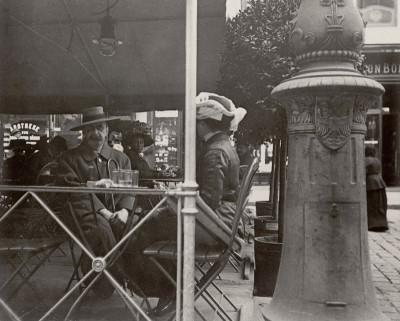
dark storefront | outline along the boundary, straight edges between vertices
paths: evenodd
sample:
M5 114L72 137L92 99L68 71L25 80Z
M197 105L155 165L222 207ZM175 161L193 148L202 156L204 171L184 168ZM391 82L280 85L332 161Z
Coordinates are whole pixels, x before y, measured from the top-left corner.
M382 172L385 182L390 186L396 186L400 185L400 89L400 45L387 45L371 46L365 47L364 51L370 76L380 82L385 88L385 93L382 98L382 104L376 108L368 111L366 143L371 143L377 146L382 162Z

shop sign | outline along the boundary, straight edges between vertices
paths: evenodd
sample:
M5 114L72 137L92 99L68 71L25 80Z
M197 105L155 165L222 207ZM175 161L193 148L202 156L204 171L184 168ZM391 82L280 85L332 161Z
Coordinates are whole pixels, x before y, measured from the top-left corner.
M31 144L35 144L40 140L40 136L39 129L40 131L40 126L30 122L20 122L9 126L10 131L10 135L9 139L10 141L15 140L24 140Z
M374 64L369 64L367 65L369 74L400 74L400 64L396 64L392 63L392 64L385 62L386 63Z
M164 111L155 111L155 117L158 118L169 118L174 117L172 118L177 118L179 114L178 111L179 110L166 110Z
M376 75L383 76L400 75L400 53L366 53L366 63L368 70L369 75L373 76Z
M40 127L37 125L32 123L26 122L22 122L17 124L11 125L10 130L12 134L19 131L27 131L25 130L33 131L37 133L39 132Z

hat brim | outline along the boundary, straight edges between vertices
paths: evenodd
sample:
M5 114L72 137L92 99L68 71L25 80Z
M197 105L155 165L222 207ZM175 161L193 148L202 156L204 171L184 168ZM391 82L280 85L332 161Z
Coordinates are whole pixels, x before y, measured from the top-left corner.
M74 127L70 128L70 131L77 131L81 130L85 127L89 125L92 125L98 123L104 122L108 122L115 121L120 119L120 117L110 117L108 118L102 118L86 122Z
M147 136L141 135L144 136L144 147L147 147L153 144L154 142L153 138L149 136Z

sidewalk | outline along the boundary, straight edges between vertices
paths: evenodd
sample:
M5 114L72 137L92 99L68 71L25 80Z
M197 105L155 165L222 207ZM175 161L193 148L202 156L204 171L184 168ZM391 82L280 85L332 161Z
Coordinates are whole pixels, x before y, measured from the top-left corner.
M378 302L381 310L392 321L400 321L400 188L387 188L389 206L388 215L390 230L384 233L368 232L372 274ZM10 307L25 321L36 321L63 296L66 285L73 270L72 263L68 248L68 243L64 243L64 254L60 251L56 251L47 264L41 267L30 281L32 287L25 286L10 303ZM262 312L268 309L271 298L253 296L253 271L250 267L249 280L243 280L240 273L236 271L233 265L228 264L216 282L241 310L236 311L224 302L228 312L234 320L247 321L263 321ZM98 321L105 321L116 320L120 321L131 320L132 318L122 299L115 293L109 300L101 300L89 293L70 320ZM67 312L78 295L77 291L67 299L52 315L49 319L55 321L64 320ZM250 204L254 209L255 201L268 199L269 186L254 186L250 198ZM195 304L205 315L207 320L214 320L215 314L203 299L199 299ZM11 266L5 262L0 262L0 282L9 275L13 270ZM249 244L242 249L243 254L253 255L253 244ZM0 308L0 321L9 320L4 318ZM156 321L163 321L168 319L169 315L164 318L157 318ZM133 296L137 303L141 302L138 297ZM194 321L201 320L196 313ZM155 299L151 299L152 305L156 303ZM37 289L37 296L32 290ZM216 294L216 289L210 288Z
M252 191L250 195L249 202L249 206L255 206L255 201L267 200L269 199L270 187L269 185L255 185L252 187ZM400 187L389 187L386 189L387 193L388 205L389 209L395 208L400 210Z
M381 233L368 232L369 240L370 256L372 267L372 273L378 301L382 312L392 320L400 321L400 251L399 247L400 243L400 192L392 193L388 191L388 202L390 206L388 212L388 217L390 228L389 232ZM397 205L397 209L390 209L390 207Z
M371 267L376 294L381 311L392 321L400 321L400 187L387 187L388 209L388 219L390 227L389 231L382 233L368 232ZM249 201L251 206L255 206L255 201L264 200L268 200L269 192L269 186L254 186ZM262 310L268 309L268 304L271 298L260 298L254 297L254 307L255 315L253 316L254 320L263 320L261 314Z

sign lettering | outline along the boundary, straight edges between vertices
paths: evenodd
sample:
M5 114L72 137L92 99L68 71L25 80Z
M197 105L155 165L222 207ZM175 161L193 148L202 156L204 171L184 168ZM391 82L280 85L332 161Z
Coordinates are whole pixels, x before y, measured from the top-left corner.
M393 74L400 74L400 64L391 63L393 64L387 63L382 63L380 64L369 64L367 65L368 69L368 73L371 74L377 75L382 74L388 74L386 75Z
M368 69L368 73L372 76L382 76L380 77L389 76L395 76L400 75L400 52L365 52L366 59L365 63L366 63Z
M40 127L32 123L27 123L24 122L20 123L11 125L10 130L11 132L23 130L23 129L30 130L35 132L39 132Z

